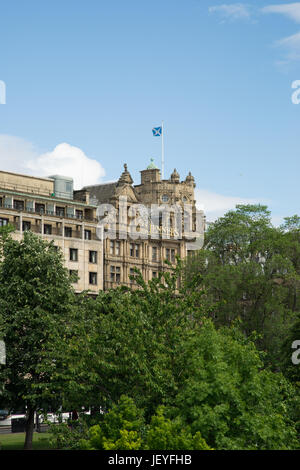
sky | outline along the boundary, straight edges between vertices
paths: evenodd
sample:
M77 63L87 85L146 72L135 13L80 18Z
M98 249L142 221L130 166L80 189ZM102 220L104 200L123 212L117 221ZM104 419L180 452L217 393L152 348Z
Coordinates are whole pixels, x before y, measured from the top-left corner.
M136 185L140 183L140 170L145 169L153 157L156 166L161 167L161 138L152 136L152 128L164 124L165 179L176 168L183 180L191 170L196 182L196 199L199 207L204 209L209 222L240 203L259 203L267 205L272 212L273 224L279 225L285 217L300 213L299 165L300 95L300 37L300 2L275 1L227 2L216 0L155 0L151 1L131 0L52 0L48 2L37 0L11 0L0 5L0 169L41 176L60 174L74 177L75 188L118 179L126 162Z

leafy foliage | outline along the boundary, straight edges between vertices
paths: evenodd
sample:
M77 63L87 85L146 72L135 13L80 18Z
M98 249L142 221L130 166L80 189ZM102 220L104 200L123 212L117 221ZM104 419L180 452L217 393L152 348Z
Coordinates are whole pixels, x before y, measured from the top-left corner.
M177 417L173 420L169 419L165 417L166 410L162 407L159 407L156 414L151 418L151 422L146 434L146 449L154 450L212 450L202 437L199 431L192 435L189 426L185 425L180 417Z
M300 272L299 221L297 216L287 219L281 228L272 228L269 212L265 206L237 206L237 211L230 211L208 229L205 248L188 260L182 269L180 260L175 268L146 283L137 269L133 279L135 288L121 288L100 293L95 300L83 293L75 297L67 270L63 266L62 254L54 250L52 244L26 232L22 241L12 240L7 232L2 239L0 273L0 324L7 347L7 367L0 370L0 378L5 383L3 404L10 406L22 403L30 410L57 409L62 405L70 409L92 408L91 418L81 418L71 429L66 425L59 425L51 430L53 446L57 448L124 450L151 449L299 449L300 397L296 387L283 377L281 370L295 385L299 380L299 371L291 367L291 339L299 339L299 280Z
M72 425L66 423L54 424L50 424L49 432L50 436L49 441L51 448L58 450L79 450L81 447L81 440L88 438L88 427L84 419L80 419L80 422L73 422Z
M33 424L33 414L35 410L58 408L62 403L65 389L76 381L68 346L74 341L77 323L74 294L68 272L63 266L63 254L54 250L53 245L30 232L24 232L24 239L20 241L14 240L8 235L2 238L1 253L3 259L0 265L0 309L4 327L4 337L6 345L7 361L6 367L2 369L1 376L5 386L2 400L6 407L25 407L29 413L26 446L31 447Z
M297 401L296 391L281 375L265 369L263 361L264 355L259 352L253 342L255 334L247 337L239 328L239 323L235 323L230 327L216 327L203 312L202 298L206 295L204 290L191 301L183 287L176 291L179 272L175 270L166 285L165 273L153 283L145 284L141 278L135 279L141 289L131 292L120 290L102 294L96 303L96 311L101 304L101 310L98 314L99 328L95 330L93 349L94 353L95 381L94 390L97 390L97 380L106 387L108 400L104 401L109 409L128 389L139 409L143 408L146 427L160 404L164 404L172 424L157 416L157 423L161 420L162 428L170 426L170 439L160 445L169 448L175 443L171 433L177 429L180 421L185 431L176 445L181 446L183 442L191 442L191 436L200 435L210 448L225 449L284 449L297 447L296 419L291 410ZM117 427L128 432L109 437L100 425L94 429L97 444L104 448L104 436L109 447L139 445L139 435L129 433L138 429Z
M90 450L111 450L115 449L130 450L137 450L141 448L141 438L139 435L143 425L143 419L141 411L138 410L133 400L123 395L122 395L119 400L118 404L114 405L109 412L105 414L100 424L91 427L89 433L89 440L81 440L81 447Z
M290 228L295 226L295 218L288 219L282 228L273 228L270 221L270 213L265 206L255 205L238 205L236 211L230 211L211 225L207 231L204 250L188 260L185 267L185 277L187 290L204 289L206 293L205 299L208 308L212 310L211 318L217 326L230 325L238 319L243 332L247 335L257 334L256 345L266 353L265 362L277 370L281 361L281 346L289 330L295 322L300 309L299 297L300 279L300 255L299 230Z
M88 366L83 368L87 373L89 383L94 385L90 392L90 400L105 410L109 408L119 399L122 394L127 394L129 389L131 396L139 407L144 408L147 417L153 414L158 405L172 399L176 393L177 387L177 379L182 370L176 370L177 358L180 348L180 344L192 333L194 325L199 324L203 315L200 295L195 298L185 296L184 292L176 291L179 273L176 269L172 274L166 273L162 274L155 280L145 284L141 276L136 274L136 283L141 288L131 291L120 289L99 293L94 305L95 322L87 351L86 359Z
M200 431L202 436L209 445L218 449L284 449L297 447L297 436L295 427L288 415L287 410L289 400L295 399L295 392L282 375L265 370L259 354L253 343L245 338L236 328L222 328L217 331L211 322L207 320L198 333L186 346L189 352L189 361L185 369L182 386L176 398L175 415L182 417L191 428L192 432Z
M164 416L165 411L164 407L159 407L156 414L152 417L150 425L145 427L141 412L135 405L132 399L122 395L118 404L113 406L111 410L106 414L100 424L90 428L89 434L89 438L80 442L82 448L88 450L139 450L144 449L167 450L210 450L206 443L198 431L193 437L188 427L184 427L180 417L173 420L168 419Z

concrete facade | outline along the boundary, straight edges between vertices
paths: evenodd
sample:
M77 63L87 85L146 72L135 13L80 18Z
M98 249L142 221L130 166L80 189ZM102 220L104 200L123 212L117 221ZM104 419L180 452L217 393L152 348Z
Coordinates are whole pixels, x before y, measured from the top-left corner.
M87 290L96 293L103 288L103 244L96 234L97 223L96 216L96 206L88 204L88 194L84 197L86 192L79 192L77 200L77 192L72 190L73 198L68 197L70 178L66 178L66 198L57 197L55 190L56 177L48 178L39 178L0 171L0 225L11 224L16 228L12 235L15 239L21 240L25 230L30 230L49 241L54 240L54 244L62 250L65 260L65 266L70 271L75 271L79 278L74 285L76 292ZM62 185L62 176L58 182Z

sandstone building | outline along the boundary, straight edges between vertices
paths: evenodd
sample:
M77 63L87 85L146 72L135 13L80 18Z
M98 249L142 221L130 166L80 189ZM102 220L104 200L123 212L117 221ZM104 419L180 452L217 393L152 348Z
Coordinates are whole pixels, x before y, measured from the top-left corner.
M171 226L168 238L165 233L166 227L162 224L162 220L157 220L158 232L155 239L151 234L145 239L139 239L133 240L129 237L122 238L119 234L116 239L104 238L104 265L103 269L104 289L113 288L120 284L132 286L134 282L130 277L134 272L135 267L140 270L145 281L157 277L158 272L171 270L165 262L166 259L174 266L177 254L181 259L187 256L190 243L184 237L176 239L176 227ZM125 163L124 170L117 182L90 186L83 188L90 193L91 198L99 204L110 204L118 209L120 198L126 198L127 208L136 204L142 204L148 208L153 204L161 205L165 204L171 206L188 204L192 206L194 216L196 211L194 196L195 181L190 172L184 181L180 181L180 177L175 169L168 180L161 180L160 171L152 162L146 169L141 171L141 183L133 186L133 181ZM120 223L116 229L120 228Z
M54 240L54 244L62 249L66 266L71 273L77 274L79 279L74 285L76 291L88 290L96 294L99 290L113 288L121 284L134 287L134 281L130 277L136 267L141 271L145 282L156 277L160 271L171 270L165 261L175 264L177 254L181 259L186 256L191 243L183 237L176 237L176 227L172 213L170 227L165 226L159 214L156 225L152 224L150 231L146 237L133 239L128 236L117 215L117 229L115 238L109 238L100 226L100 218L96 208L104 204L110 204L119 213L120 199L125 201L126 221L124 227L130 220L128 210L138 204L149 208L152 204L183 207L187 202L191 205L194 217L196 210L194 196L195 181L190 172L184 181L180 181L179 175L175 169L169 179L161 180L160 171L152 162L146 169L141 171L141 183L135 186L126 164L118 182L87 186L80 190L73 190L73 178L56 175L45 178L35 177L0 171L0 225L12 224L16 230L12 236L21 240L24 231L30 230L49 240Z
M90 203L88 193L84 191L73 191L73 182L72 178L57 176L46 178L41 178L0 171L0 226L10 224L14 226L16 230L12 235L17 239L21 239L24 231L30 230L48 240L54 240L55 245L62 249L65 259L66 266L70 272L78 275L79 279L74 285L76 291L89 290L96 293L103 288L103 254L102 241L97 238L96 231L97 224L96 215L96 206Z

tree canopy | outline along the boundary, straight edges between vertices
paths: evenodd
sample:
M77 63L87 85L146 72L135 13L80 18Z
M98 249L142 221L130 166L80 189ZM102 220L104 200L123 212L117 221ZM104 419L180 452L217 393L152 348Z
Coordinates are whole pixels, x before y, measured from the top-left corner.
M299 279L300 273L299 216L287 218L280 228L272 227L269 210L263 205L246 205L229 212L209 227L204 248L183 262L178 259L177 266L146 283L137 269L132 279L134 288L122 287L99 293L95 300L86 293L75 295L70 276L65 268L62 253L40 237L26 232L22 241L13 240L6 232L1 241L0 287L0 323L7 350L7 366L0 369L0 377L5 386L1 401L12 407L24 403L29 413L26 447L30 447L34 411L52 408L58 410L62 405L71 409L89 408L92 412L90 417L80 418L80 424L74 432L63 426L55 429L55 440L73 448L120 449L275 449L299 449L300 400L299 395L299 369L291 361L291 342L299 338Z
M9 235L2 239L1 251L2 261L0 265L0 306L7 357L6 367L2 368L1 375L5 386L1 401L9 408L25 407L28 414L25 448L31 448L34 410L58 408L62 403L65 388L74 380L70 365L71 361L67 346L76 331L76 316L74 312L75 299L68 272L63 265L62 253L55 250L53 244L46 241L30 232L25 232L22 241L13 240Z

